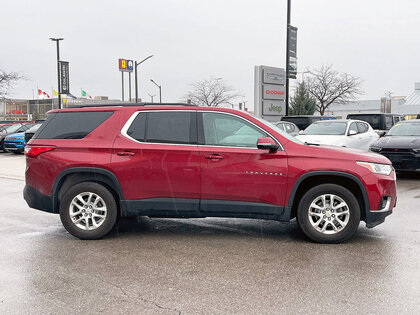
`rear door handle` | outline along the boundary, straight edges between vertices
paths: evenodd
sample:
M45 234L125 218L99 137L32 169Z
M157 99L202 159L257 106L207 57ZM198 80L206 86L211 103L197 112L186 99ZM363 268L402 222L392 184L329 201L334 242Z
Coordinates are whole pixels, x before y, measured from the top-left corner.
M216 161L219 160L223 159L223 156L218 154L212 154L210 155L205 155L205 158L208 159Z
M117 155L120 156L134 156L135 154L134 152L128 151L120 151L122 152L118 152Z

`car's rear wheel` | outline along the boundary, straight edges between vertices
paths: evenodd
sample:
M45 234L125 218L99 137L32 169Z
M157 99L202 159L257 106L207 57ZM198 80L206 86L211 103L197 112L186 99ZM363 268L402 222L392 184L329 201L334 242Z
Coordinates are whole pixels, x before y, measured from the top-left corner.
M63 225L70 234L81 239L98 239L108 234L115 224L117 219L117 205L113 195L107 188L99 184L91 182L84 182L75 185L65 192L60 204L60 217Z
M297 216L299 225L306 236L315 241L321 243L339 243L348 239L354 235L360 222L360 208L356 198L349 190L341 186L333 184L322 184L307 191L303 196L299 204Z

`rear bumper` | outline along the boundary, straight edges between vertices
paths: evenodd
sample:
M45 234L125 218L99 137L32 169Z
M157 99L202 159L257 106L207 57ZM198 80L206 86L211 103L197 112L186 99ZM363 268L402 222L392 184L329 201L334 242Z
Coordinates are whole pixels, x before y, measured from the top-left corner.
M54 208L54 198L49 195L45 195L39 192L34 188L26 184L23 193L24 198L30 208L32 208L43 211L53 213L58 213Z

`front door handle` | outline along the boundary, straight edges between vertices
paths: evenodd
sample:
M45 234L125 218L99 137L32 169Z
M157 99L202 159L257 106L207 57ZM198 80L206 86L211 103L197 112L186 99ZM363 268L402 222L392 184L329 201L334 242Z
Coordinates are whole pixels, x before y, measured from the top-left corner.
M205 158L208 159L215 161L217 161L223 159L223 156L218 154L211 154L209 155L205 155Z
M135 154L134 152L128 151L120 151L122 152L118 152L117 155L120 156L134 156Z

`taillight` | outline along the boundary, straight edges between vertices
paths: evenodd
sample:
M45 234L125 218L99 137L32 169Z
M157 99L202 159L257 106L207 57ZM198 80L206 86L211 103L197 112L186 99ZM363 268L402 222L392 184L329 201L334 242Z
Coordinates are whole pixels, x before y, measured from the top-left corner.
M26 156L29 157L35 158L39 155L46 152L53 150L57 147L53 146L32 146L26 145L24 151Z

